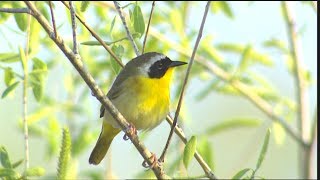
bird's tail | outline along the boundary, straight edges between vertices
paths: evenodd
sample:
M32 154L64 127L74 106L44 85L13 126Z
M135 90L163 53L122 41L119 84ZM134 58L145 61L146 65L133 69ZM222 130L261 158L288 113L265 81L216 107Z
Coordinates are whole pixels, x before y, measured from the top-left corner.
M91 154L89 159L89 163L92 164L96 165L99 164L106 154L110 146L113 139L120 131L120 129L116 128L115 128L111 125L103 120L103 123L101 132L97 142Z

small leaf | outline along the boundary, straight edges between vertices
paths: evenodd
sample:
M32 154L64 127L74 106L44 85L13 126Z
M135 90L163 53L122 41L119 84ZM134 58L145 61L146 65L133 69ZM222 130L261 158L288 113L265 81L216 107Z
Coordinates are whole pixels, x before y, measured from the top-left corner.
M144 33L145 29L145 25L143 16L140 6L136 4L134 8L133 15L133 23L135 32L141 33L140 34L140 38Z
M198 151L199 153L207 163L212 170L214 170L213 157L213 150L208 140L207 136L203 136L200 140L197 146Z
M243 51L242 56L240 62L239 71L241 72L245 70L248 66L249 54L250 56L251 50L252 50L251 45L247 45L245 49Z
M11 85L14 80L14 74L11 68L6 68L5 71L4 80L7 87Z
M232 10L229 5L226 1L219 1L220 5L220 7L222 11L226 16L230 18L234 18Z
M284 143L286 137L286 133L282 126L279 123L275 122L273 124L272 130L273 128L273 134L276 144L281 145Z
M16 22L18 26L21 31L26 31L27 27L27 15L23 13L14 13L14 17ZM13 2L12 4L14 8L20 8L22 7L20 3L22 2Z
M289 51L285 43L282 41L278 39L273 38L271 39L266 41L262 44L266 47L273 48L275 48L279 50L284 53L289 53Z
M12 84L8 87L7 87L3 93L2 94L1 98L4 98L5 97L12 91L17 87L20 82L21 81L18 81Z
M251 170L250 168L246 168L241 170L233 176L232 179L241 179L247 172Z
M20 45L19 47L20 58L22 66L22 67L25 73L26 71L27 73L27 62L24 50Z
M15 168L22 164L24 161L24 159L22 159L12 164L12 168Z
M36 177L43 176L45 173L45 169L41 167L35 167L27 169L27 171L25 173L26 176L29 177Z
M8 153L3 145L2 147L1 145L0 150L0 159L1 165L5 168L10 168L8 169L12 168L12 167L9 157Z
M260 167L265 157L268 147L269 141L271 131L272 130L268 129L266 134L262 148L260 153L259 158L257 162L255 171L257 171Z
M193 157L196 150L196 148L197 140L195 136L192 136L190 140L187 143L184 149L183 160L184 165L187 169L189 165L189 164L191 161Z
M47 66L46 63L45 63L38 58L34 58L32 59L33 63L33 70L30 74L29 72L30 78L31 80L32 78L32 88L35 99L39 102L42 99L44 86L44 78L46 74L47 70ZM38 73L35 73L36 72Z
M89 5L89 1L82 1L81 4L81 9L80 7L81 12L85 12L87 9Z
M0 177L5 177L5 179L20 179L20 177L21 177L19 173L16 172L12 169L4 168L0 168Z
M121 59L124 53L124 49L122 45L113 45L111 49L112 49L112 50L116 55L119 59ZM118 74L121 68L121 67L115 59L111 57L111 61L110 61L113 71L114 69L115 74Z
M113 20L112 20L109 32L109 34L112 34L112 31L114 27L116 19L116 16L114 16Z
M0 53L0 62L9 63L16 62L20 60L19 57L19 55L15 53Z
M261 121L257 119L251 118L235 118L233 119L225 120L222 122L216 125L214 125L210 127L205 131L207 135L212 135L210 136L217 134L221 132L226 132L226 130L231 130L236 128L251 127L256 127L260 125L261 123Z

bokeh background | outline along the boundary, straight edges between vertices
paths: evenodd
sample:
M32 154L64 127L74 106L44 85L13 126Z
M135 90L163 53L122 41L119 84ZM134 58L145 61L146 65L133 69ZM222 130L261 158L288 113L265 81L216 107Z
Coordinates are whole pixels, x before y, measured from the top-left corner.
M130 142L123 141L121 133L114 139L110 153L99 166L88 165L88 158L99 134L101 126L99 115L100 104L93 96L67 59L41 28L37 26L34 30L37 34L31 47L33 55L47 64L48 70L44 84L42 101L37 102L30 87L28 91L28 114L31 119L29 143L31 167L40 166L46 170L43 179L55 176L61 140L62 127L69 126L73 143L70 177L85 178L92 177L135 178L148 173L141 165L143 159ZM220 81L214 74L209 73L195 63L187 88L180 121L187 137L196 136L199 141L209 145L211 166L218 178L230 178L240 170L246 168L255 168L267 129L271 128L271 136L265 160L257 173L258 176L266 178L299 178L298 144L248 99L236 93L226 83L218 82L220 88L211 87L213 82ZM296 85L289 67L290 58L275 46L268 46L266 42L279 41L288 49L288 36L285 21L283 17L280 2L228 2L226 3L213 3L208 15L198 53L202 55L230 73L235 73L240 65L244 48L249 44L267 63L258 60L251 63L243 72L251 79L256 80L255 76L265 79L273 89L262 84L270 95L287 99L294 108L296 104ZM167 38L189 51L193 48L206 2L156 2L151 26ZM310 121L314 119L314 115L317 104L317 15L310 2L290 2L298 31L303 61L309 73L308 87L310 112ZM13 162L24 158L24 140L22 128L22 82L9 96L0 100L0 145L6 148ZM86 12L79 12L104 40L113 41L126 36L119 17L117 16L111 31L112 21L117 14L112 8L113 4L108 2L90 3ZM80 53L89 72L91 73L106 93L118 71L107 52L100 46L92 46L80 45ZM19 30L13 14L6 19L0 11L0 53L19 52L18 46L25 47L26 33ZM173 166L173 162L183 155L183 146L178 137L174 135L165 166L167 170L171 167L171 176L176 177L196 176L204 173L195 159L186 170L182 165ZM165 122L150 132L141 132L143 141L149 150L160 156L169 132L169 125ZM69 13L60 2L55 2L55 14L59 33L71 47L72 35ZM145 51L157 51L168 55L171 59L186 61L190 59L177 52L173 44L167 44L150 34ZM175 74L172 87L172 107L171 114L174 115L177 95L185 72L181 67ZM241 119L251 123L224 129L216 133L206 133L209 128L228 121ZM125 40L112 46L118 51L120 45L124 47L121 56L122 61L126 62L135 56L131 45ZM78 23L78 34L79 42L94 40L82 26ZM296 111L287 108L286 120L296 130ZM151 2L139 2L146 24L150 12ZM15 72L22 74L21 64L17 62L8 64L0 61L0 67L11 67ZM4 71L0 70L0 92L5 91ZM239 52L224 48L223 43L243 48ZM38 2L37 7L42 8L42 12L50 13L49 8L45 3ZM273 100L265 99L276 108L284 110L287 106L278 105ZM135 2L124 9L126 13L133 10ZM313 166L314 172L313 177L316 177L316 155L315 153ZM1 2L0 7L10 7L10 3ZM141 48L143 37L135 40ZM79 11L81 3L77 1L76 6ZM121 2L122 7L131 2ZM17 169L22 173L23 165ZM29 64L31 70L32 64L30 59Z

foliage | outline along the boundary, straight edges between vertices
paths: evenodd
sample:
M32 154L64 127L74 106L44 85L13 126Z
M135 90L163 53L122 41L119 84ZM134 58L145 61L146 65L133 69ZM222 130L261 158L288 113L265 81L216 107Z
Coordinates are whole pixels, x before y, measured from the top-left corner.
M99 134L100 126L98 119L98 103L94 101L88 88L79 75L52 41L38 22L31 16L29 25L27 13L5 13L0 11L0 43L6 48L0 49L0 105L13 99L23 104L20 93L23 87L23 81L27 76L28 102L28 122L29 138L41 141L44 145L44 164L58 158L57 175L58 179L84 177L95 179L105 178L104 171L98 168L94 170L78 163L83 156L87 156ZM299 103L290 95L292 87L283 92L269 75L279 71L279 63L284 63L284 69L290 78L295 76L293 56L286 39L277 35L266 35L262 42L256 40L241 41L220 39L218 30L221 23L236 23L240 15L235 2L216 1L211 3L210 18L223 17L224 22L210 20L214 25L208 26L202 38L188 84L193 94L192 99L197 103L204 103L213 96L252 100L237 88L234 84L240 84L246 87L246 92L254 97L260 98L271 107L275 115L284 119L292 127L299 112ZM238 132L260 131L261 127L270 126L276 145L283 145L288 138L286 129L276 122L264 123L267 118L244 110L240 104L237 108L224 107L230 115L217 118L214 113L220 107L214 107L208 117L210 124L202 125L202 119L197 118L202 112L191 116L191 108L182 109L183 121L178 121L187 129L186 133L190 139L183 148L173 148L180 145L178 141L171 144L165 164L166 171L171 177L180 178L204 172L193 170L193 155L198 152L214 172L217 168L220 155L215 140L225 134L237 135ZM199 27L200 19L191 16L203 10L201 2L156 2L145 52L157 51L167 55L172 59L188 62ZM74 3L77 14L85 20L105 42L124 64L134 57L135 55L119 16L114 9L113 3L83 1ZM77 21L77 35L79 43L79 50L85 67L92 75L99 86L107 92L116 76L121 70L121 66L106 52L81 23ZM127 4L120 2L121 6L131 33L141 52L151 6L151 2L131 2ZM48 178L56 175L54 171L38 166L32 167L21 172L19 168L25 161L9 154L3 144L0 151L1 166L0 177L4 179L14 179L35 177ZM72 46L70 13L58 2L52 2L58 32L68 45ZM270 138L270 130L268 130L255 168L239 169L232 179L257 178L256 173L264 161L271 157L266 155ZM184 73L177 69L174 80L175 90L172 96L172 102L176 102L181 88ZM34 2L51 26L51 14L48 2ZM315 76L306 67L303 71L303 78L307 83L307 89L316 85ZM24 8L27 6L22 2L5 1L0 3L0 8ZM154 178L152 171L142 171L137 173L137 178ZM211 70L212 66L229 75L227 79L223 79ZM22 133L22 119L19 115L19 120L15 121ZM1 122L15 116L9 113L7 118L1 117ZM13 109L8 106L0 110L4 112ZM15 105L16 112L20 112L21 106ZM227 36L241 36L242 32ZM202 82L200 86L193 86L198 81ZM23 155L23 149L19 147L19 153ZM19 44L10 39L19 39ZM206 66L199 62L208 62ZM194 135L190 137L190 128ZM253 7L248 3L248 9ZM249 29L255 29L254 24ZM303 33L298 36L304 38ZM241 139L241 143L248 141ZM168 135L163 133L162 138Z

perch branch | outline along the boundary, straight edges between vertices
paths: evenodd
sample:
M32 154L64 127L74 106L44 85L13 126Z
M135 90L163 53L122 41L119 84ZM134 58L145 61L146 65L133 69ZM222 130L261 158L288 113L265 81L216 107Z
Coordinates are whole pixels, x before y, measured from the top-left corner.
M154 2L153 0L151 10L148 22L147 28L144 39L143 43L142 54L144 53L146 42L149 30L150 25L153 12L155 4L155 0Z

